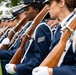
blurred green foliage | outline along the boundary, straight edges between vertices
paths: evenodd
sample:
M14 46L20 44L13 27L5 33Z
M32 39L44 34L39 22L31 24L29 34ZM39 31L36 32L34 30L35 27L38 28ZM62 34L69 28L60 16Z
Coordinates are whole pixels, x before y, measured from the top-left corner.
M8 2L7 6L10 7L19 5L23 3L23 0L0 0L0 4L3 2Z
M2 75L2 71L1 64L1 60L0 62L0 75Z

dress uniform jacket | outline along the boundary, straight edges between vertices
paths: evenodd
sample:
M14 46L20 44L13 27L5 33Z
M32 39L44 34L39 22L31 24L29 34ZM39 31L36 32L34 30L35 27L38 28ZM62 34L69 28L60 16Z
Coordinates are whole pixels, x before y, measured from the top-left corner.
M35 31L31 37L31 39L30 38L29 39L26 44L25 47L25 52L26 52L28 45L29 47L30 40L32 39L33 40L31 45L30 46L25 58L24 59L22 63L16 65L17 69L17 74L20 75L31 75L32 71L33 68L37 66L39 66L39 65L47 55L49 52L49 48L51 41L51 36L52 38L51 34L52 34L50 29L46 23L44 22L41 23L36 27ZM4 51L0 50L0 58L3 58L1 57L2 55L4 60L6 58L7 59L11 59L11 58L13 55L15 50L11 51L10 50L8 51Z
M71 42L71 45L70 45L66 54L63 59L63 61L60 66L60 67L53 68L53 75L76 75L76 50L74 54L73 52L72 43L72 41L69 41ZM59 26L56 32L56 34L55 34L50 46L50 50L52 50L53 47L58 43L60 39L61 33L60 31L61 27ZM67 20L71 18L73 15L74 17L73 13L67 17ZM66 37L66 36L65 35L65 37Z

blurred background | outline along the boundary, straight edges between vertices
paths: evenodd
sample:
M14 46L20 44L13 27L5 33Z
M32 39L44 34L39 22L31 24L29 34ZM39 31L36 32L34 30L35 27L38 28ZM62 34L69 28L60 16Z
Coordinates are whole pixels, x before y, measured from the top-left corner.
M23 0L0 0L0 5L1 5L5 2L7 2L7 5L5 6L10 7L22 4L23 2Z
M11 17L12 16L11 13L12 13L12 10L14 12L15 10L18 9L18 8L14 9L15 8L15 6L19 6L19 5L23 4L23 0L0 0L0 18L5 17L5 14L7 14L8 15L8 17ZM19 8L20 8L20 7Z

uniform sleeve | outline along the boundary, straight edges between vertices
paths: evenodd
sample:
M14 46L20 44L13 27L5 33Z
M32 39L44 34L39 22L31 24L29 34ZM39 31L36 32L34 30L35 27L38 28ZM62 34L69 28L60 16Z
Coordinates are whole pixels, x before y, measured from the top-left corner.
M5 60L6 59L7 60L11 59L16 51L17 50L0 50L0 59L4 59Z
M76 65L72 66L63 66L55 68L53 68L53 75L75 75L76 73Z
M75 53L71 53L72 47L71 48L72 44L69 49L71 50L68 50L68 51L65 57L63 62L60 67L53 68L53 75L76 75L76 51Z
M16 65L17 66L17 73L21 74L20 73L24 73L25 75L31 73L33 68L35 68L36 66L39 66L40 64L47 55L49 53L49 46L50 46L50 42L51 42L51 32L50 32L50 29L46 25L42 25L38 27L36 31L36 34L35 34L35 39L34 39L34 48L33 48L35 50L31 51L31 47L28 54L29 56L28 57L30 57L29 61L28 62L26 62L27 60L24 63ZM28 58L27 58L28 59Z

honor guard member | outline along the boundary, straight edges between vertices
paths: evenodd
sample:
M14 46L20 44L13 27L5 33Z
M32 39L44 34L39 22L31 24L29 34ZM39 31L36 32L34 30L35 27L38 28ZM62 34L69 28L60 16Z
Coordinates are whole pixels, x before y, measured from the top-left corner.
M30 37L25 46L25 51L28 50L27 54L25 53L24 52L23 61L21 61L22 63L16 65L14 64L6 64L6 66L5 67L7 72L11 74L15 74L15 73L19 75L31 75L32 73L32 69L40 64L47 55L49 52L49 48L51 40L51 36L52 38L51 33L51 32L49 27L45 21L42 21L38 26L35 31L34 34L33 33L31 39ZM27 6L26 11L26 18L27 16L30 21L30 17L32 20L39 12L43 7L44 6L41 2L37 1L39 2L32 2ZM13 51L8 50L10 51L4 51L0 50L0 53L4 55L5 53L6 55L2 58L4 59L8 58L6 59L11 59L14 53L13 52ZM15 66L15 70L14 68Z
M65 30L68 29L68 31L72 32L72 33L68 38L65 44L66 45L63 53L61 57L60 57L61 59L59 61L57 66L49 68L48 67L44 65L45 66L40 66L33 69L32 75L76 75L76 27L74 31L73 29L69 27L69 25L73 25L74 24L74 26L76 22L73 22L74 21L76 21L75 18L76 20L76 11L73 10L76 8L76 0L49 0L49 6L50 4L49 11L50 15L51 13L51 17L56 18L58 18L60 21L61 22L60 25L59 25L57 30L52 41L51 42L50 50L54 49L52 50L56 49L54 48L58 49L57 46L58 48L59 44L56 46L55 46L59 41L61 34L62 36L65 35L65 39L64 37L63 40L64 42L64 38L65 40L68 34L66 36L65 34ZM74 23L73 24L69 24L72 22ZM56 60L55 58L54 60ZM51 64L50 62L49 64ZM60 46L61 48L61 45ZM51 56L50 57L51 59Z

